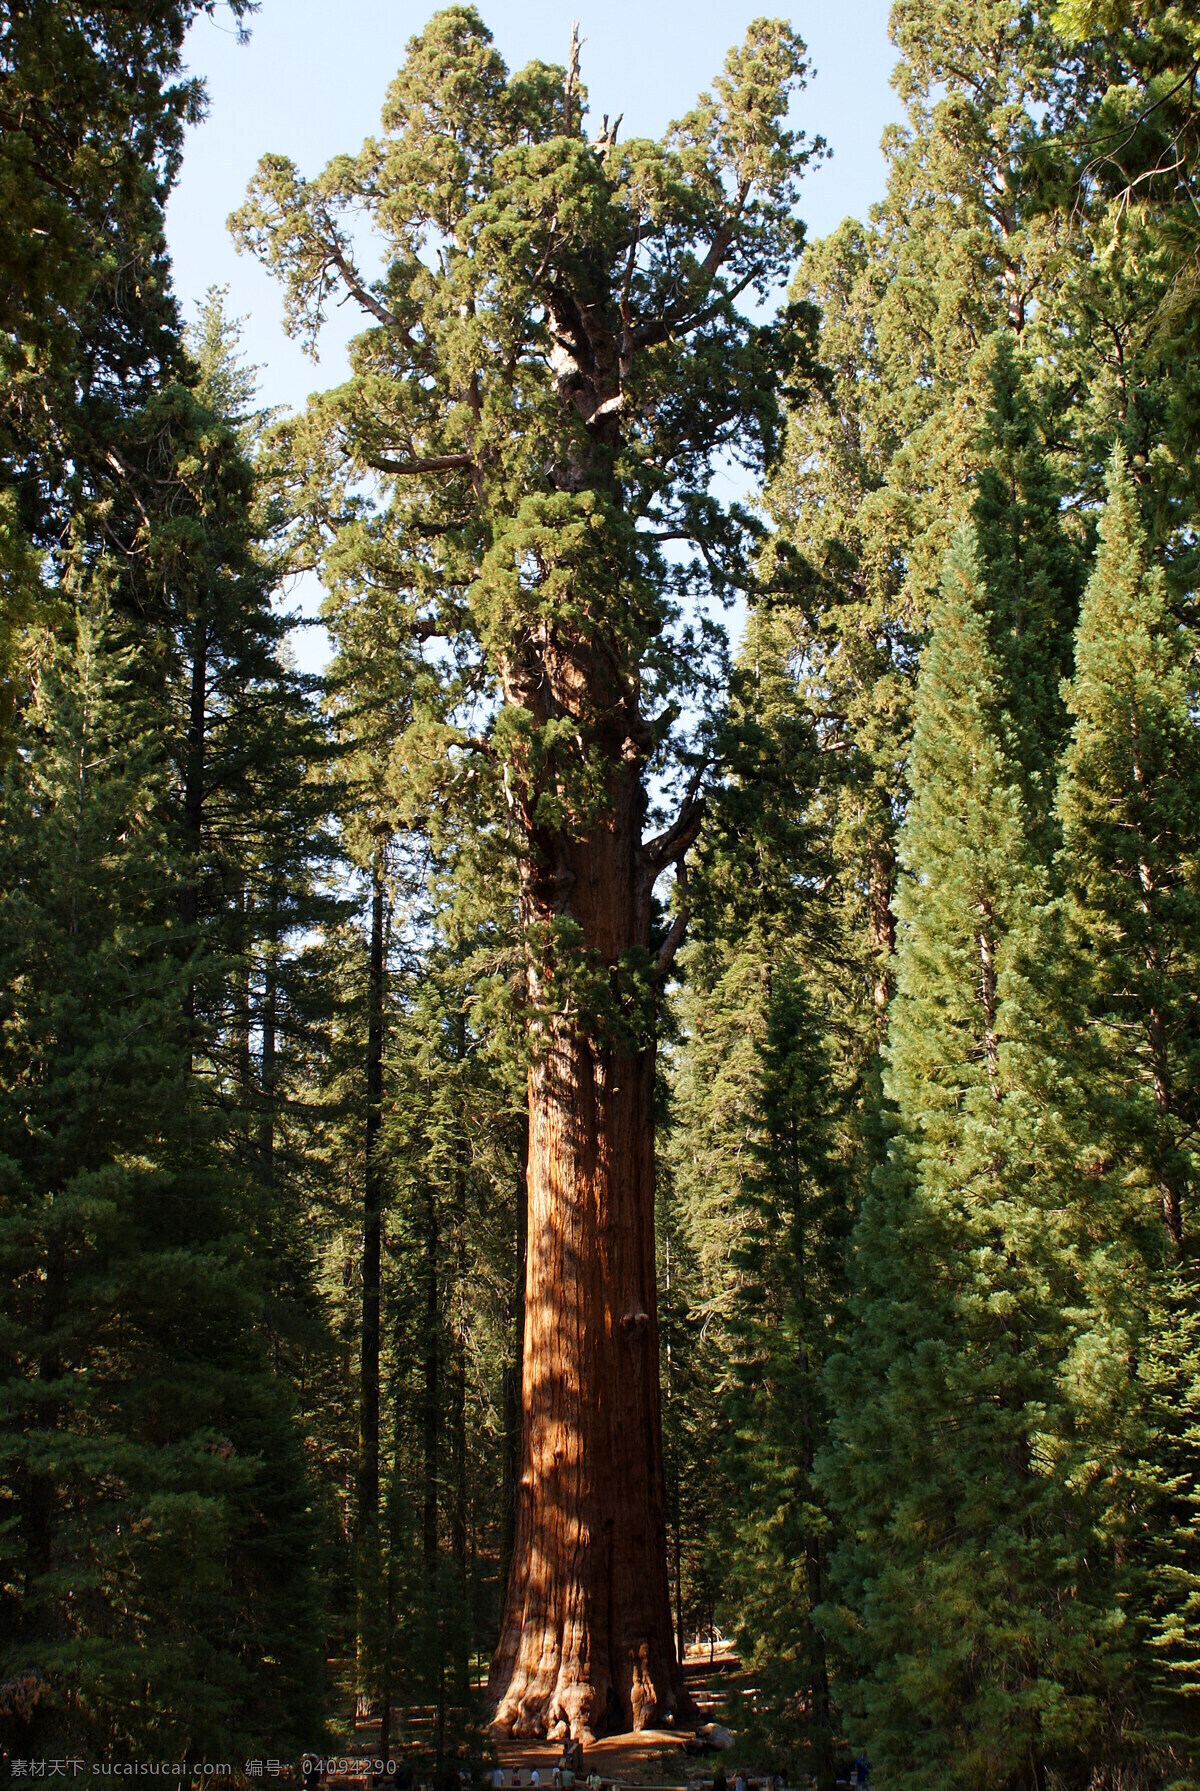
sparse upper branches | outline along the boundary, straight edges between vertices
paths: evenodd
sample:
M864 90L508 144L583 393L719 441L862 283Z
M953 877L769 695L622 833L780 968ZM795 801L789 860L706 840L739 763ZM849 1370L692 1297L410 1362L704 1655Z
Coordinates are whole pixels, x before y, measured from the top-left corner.
M475 11L458 5L439 13L415 40L387 96L381 137L308 182L282 157L265 157L234 232L283 282L290 327L313 338L336 290L358 303L368 327L353 348L353 378L290 428L297 445L319 435L321 475L325 572L340 582L357 554L369 578L378 561L426 619L436 611L458 651L467 635L508 718L492 726L523 836L592 825L613 799L614 780L642 767L662 743L646 691L679 698L700 669L681 627L679 595L726 594L749 582L754 523L742 510L722 508L707 490L714 457L730 452L754 467L775 451L779 381L811 373L810 314L796 306L770 325L751 324L738 303L784 279L803 237L793 210L800 171L822 148L788 126L789 97L808 72L802 43L784 23L758 19L702 102L662 141L618 142L616 124L589 140L578 81L565 105L564 70L537 63L510 77ZM362 212L385 245L385 270L369 283L354 260L351 219ZM673 538L694 544L686 578L661 549Z

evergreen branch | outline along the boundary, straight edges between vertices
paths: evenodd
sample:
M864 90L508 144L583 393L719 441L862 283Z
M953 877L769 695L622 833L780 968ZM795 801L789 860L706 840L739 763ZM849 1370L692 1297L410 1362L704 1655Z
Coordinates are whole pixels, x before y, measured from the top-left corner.
M697 296L691 307L673 316L664 316L654 323L644 324L633 332L633 346L640 348L657 346L679 330L699 327L712 316L722 301L735 299L752 283L754 269L728 294L723 294L716 304L703 309L698 309L708 294L733 241L737 225L749 196L750 184L744 180L739 187L737 203L716 232L704 261L700 266Z

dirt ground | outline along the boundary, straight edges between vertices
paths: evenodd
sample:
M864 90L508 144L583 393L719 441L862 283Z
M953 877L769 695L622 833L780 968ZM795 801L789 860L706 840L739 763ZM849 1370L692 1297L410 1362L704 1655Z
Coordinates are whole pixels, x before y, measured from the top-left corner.
M692 1739L694 1731L690 1729L652 1729L608 1736L596 1741L586 1750L582 1775L577 1776L577 1784L594 1770L604 1779L625 1785L683 1788L690 1778L711 1778L712 1763L684 1754L685 1743ZM711 1720L714 1705L736 1676L740 1664L735 1649L723 1641L711 1650L706 1643L686 1647L684 1665L688 1688L700 1706L702 1720ZM552 1767L561 1756L562 1744L501 1738L494 1743L500 1764L508 1775L516 1768L524 1768L526 1786L529 1767L539 1766L543 1791L550 1787ZM732 1777L732 1754L725 1761Z
M703 1759L683 1751L695 1732L691 1729L654 1729L607 1736L593 1743L585 1753L583 1773L577 1776L577 1787L594 1770L608 1783L622 1786L655 1787L662 1791L683 1791L691 1781L711 1779L714 1755ZM737 1655L728 1644L718 1644L714 1651L706 1645L686 1648L684 1668L688 1689L698 1705L701 1721L712 1720L728 1690L743 1683ZM341 1750L351 1756L368 1757L377 1751L378 1719L356 1717L349 1690L354 1663L340 1657L329 1661L330 1680L343 1712L338 1725L342 1733ZM539 1767L542 1791L552 1791L552 1771L562 1752L562 1743L498 1738L493 1740L498 1763L509 1777L520 1767L526 1791L530 1767ZM734 1755L725 1755L725 1765L732 1776Z
M694 1765L683 1753L683 1746L692 1733L652 1729L604 1737L586 1748L582 1777L596 1770L605 1780L634 1785L683 1786L686 1782L684 1764ZM526 1769L525 1784L530 1767L539 1766L543 1791L550 1786L552 1768L563 1752L561 1743L522 1741L503 1738L495 1743L499 1763L508 1774L518 1767Z

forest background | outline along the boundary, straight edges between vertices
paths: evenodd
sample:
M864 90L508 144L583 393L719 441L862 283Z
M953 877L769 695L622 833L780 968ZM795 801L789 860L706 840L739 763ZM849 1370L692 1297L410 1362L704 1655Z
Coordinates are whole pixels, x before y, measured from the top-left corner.
M1069 0L1057 11L905 0L891 14L903 123L885 136L885 197L798 251L770 386L727 402L755 505L689 496L694 558L663 558L654 575L686 606L746 605L733 662L712 629L672 635L674 768L706 801L704 829L675 866L689 934L660 984L658 1237L669 1565L679 1637L725 1624L759 1672L753 1746L827 1783L848 1747L867 1746L888 1785L1168 1785L1194 1782L1200 1663L1200 1363L1192 1211L1200 1112L1197 659L1198 24L1192 7ZM486 676L468 654L432 654L395 537L397 474L319 446L323 397L297 422L266 415L219 295L190 326L173 298L162 216L200 95L180 80L186 27L211 9L232 29L245 7L6 4L0 14L2 241L0 1136L4 1740L24 1751L291 1752L321 1734L326 1649L353 1654L362 1698L390 1710L432 1705L439 1774L476 1742L475 1670L495 1645L518 1479L526 1071L513 862L464 711L492 725ZM296 196L275 164L241 219L241 238L282 272L301 335L340 281L379 329L382 299L305 199L284 248L277 222ZM320 574L333 656L320 676L297 669L282 591L302 567ZM375 402L370 337L341 393ZM431 26L426 67L466 54Z

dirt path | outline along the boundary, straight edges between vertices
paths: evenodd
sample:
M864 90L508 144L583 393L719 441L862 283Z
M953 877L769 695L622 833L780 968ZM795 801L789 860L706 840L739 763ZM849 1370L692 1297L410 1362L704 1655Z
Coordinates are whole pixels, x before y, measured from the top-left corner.
M691 1732L649 1729L604 1737L591 1744L586 1750L582 1777L597 1771L603 1779L633 1785L685 1785L683 1744L691 1738ZM501 1739L495 1743L499 1763L508 1774L517 1768L524 1768L524 1783L528 1786L528 1768L539 1767L543 1791L550 1787L552 1770L562 1753L562 1744Z

